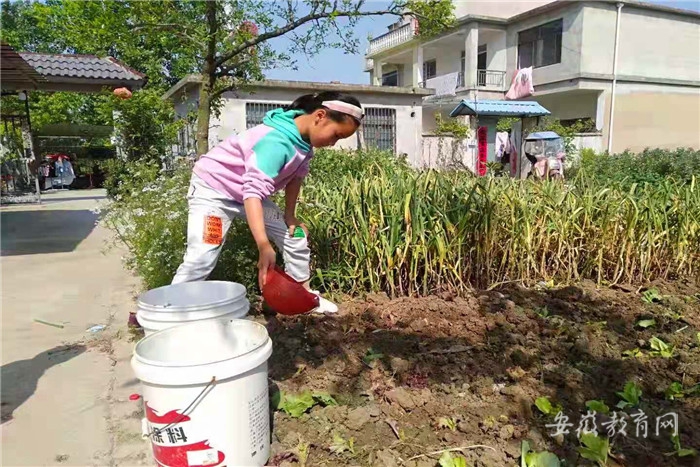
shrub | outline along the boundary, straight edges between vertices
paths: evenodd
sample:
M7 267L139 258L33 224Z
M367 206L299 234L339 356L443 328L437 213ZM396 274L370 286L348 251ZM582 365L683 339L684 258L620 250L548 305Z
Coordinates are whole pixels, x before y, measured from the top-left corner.
M599 184L608 184L615 183L627 188L634 184L640 184L649 183L654 184L661 183L667 179L673 179L680 182L689 183L693 177L700 178L700 151L689 149L679 149L672 151L657 149L648 149L639 154L627 152L615 155L602 154L596 155L590 151L583 154L580 162L579 169L587 177Z

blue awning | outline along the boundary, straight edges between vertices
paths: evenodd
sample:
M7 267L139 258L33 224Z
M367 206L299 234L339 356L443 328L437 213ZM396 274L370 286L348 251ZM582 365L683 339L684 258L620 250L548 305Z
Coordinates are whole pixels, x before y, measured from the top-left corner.
M450 113L451 118L462 115L501 116L508 117L534 117L550 115L549 111L535 101L516 101L494 100L488 100L470 101L464 100Z

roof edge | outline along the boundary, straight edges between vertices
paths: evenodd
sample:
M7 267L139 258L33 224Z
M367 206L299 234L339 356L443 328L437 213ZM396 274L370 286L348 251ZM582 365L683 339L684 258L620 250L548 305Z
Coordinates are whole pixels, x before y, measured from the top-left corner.
M434 91L430 89L410 87L397 87L342 83L333 83L306 81L280 80L271 80L257 81L248 83L242 87L243 89L258 88L299 89L309 90L322 88L326 90L333 90L342 92L357 93L379 93L401 95L413 95L422 97L434 94ZM171 98L183 89L186 89L190 84L198 85L203 81L201 75L191 74L183 78L167 91L163 94L162 99L166 100Z

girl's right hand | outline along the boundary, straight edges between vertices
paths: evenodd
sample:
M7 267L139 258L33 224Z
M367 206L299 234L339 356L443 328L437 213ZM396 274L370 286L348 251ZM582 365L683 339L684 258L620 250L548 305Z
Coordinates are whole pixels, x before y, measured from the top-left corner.
M268 269L275 267L276 263L276 253L270 243L268 243L259 247L259 259L257 264L259 271L258 277L259 281L259 285L261 292L264 287L266 280L267 273Z

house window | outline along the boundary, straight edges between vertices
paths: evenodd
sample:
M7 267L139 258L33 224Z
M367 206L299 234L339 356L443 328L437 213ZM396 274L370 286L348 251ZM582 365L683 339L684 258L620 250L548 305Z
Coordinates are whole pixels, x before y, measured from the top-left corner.
M262 124L265 114L270 111L290 104L288 103L253 102L246 102L246 128L249 129L258 125Z
M396 111L392 108L376 108L370 107L365 109L365 116L363 120L363 130L366 147L395 152L396 132Z
M399 86L399 75L398 70L397 70L386 73L385 72L382 76L382 86Z
M423 64L423 74L424 80L427 80L433 78L437 76L436 67L436 61L434 58L433 60L425 61Z
M519 68L533 67L537 68L554 64L561 62L563 20L561 19L530 29L520 32L518 36L518 64Z

